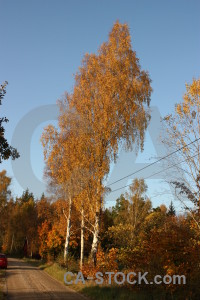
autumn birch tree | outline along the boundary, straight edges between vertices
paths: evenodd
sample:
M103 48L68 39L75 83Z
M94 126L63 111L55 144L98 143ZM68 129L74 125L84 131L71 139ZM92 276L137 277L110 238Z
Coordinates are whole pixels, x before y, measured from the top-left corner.
M163 121L165 133L165 138L162 142L166 145L170 152L181 149L177 154L175 167L173 168L177 171L170 175L170 183L176 188L176 197L181 201L185 208L190 210L192 205L200 215L200 79L195 80L190 84L186 84L186 92L183 97L183 99L180 103L176 104L174 113L165 117ZM170 165L174 165L174 156L171 156ZM189 204L185 201L189 201Z
M76 172L75 157L75 151L73 142L75 138L75 134L70 128L68 122L68 127L64 128L62 126L62 113L59 122L60 132L57 131L56 128L50 125L45 130L42 137L42 144L43 142L45 160L48 168L48 175L54 183L58 185L62 190L63 194L68 202L68 213L63 212L66 216L67 226L64 251L64 260L66 263L69 247L70 236L71 228L71 223L72 205L73 199L75 192L76 186L76 177L75 170Z
M127 25L116 22L110 32L108 41L102 44L97 54L86 54L83 60L82 65L75 77L75 85L72 95L66 95L70 110L75 109L88 126L86 145L90 150L94 168L95 187L95 216L93 240L91 254L95 263L99 236L100 213L103 206L103 194L104 192L103 181L109 172L110 163L116 160L120 144L123 145L127 150L132 148L134 143L137 147L143 149L144 134L150 117L147 108L150 101L151 89L149 76L147 72L141 70L135 51L132 50L131 40L129 30ZM92 162L88 160L88 165Z

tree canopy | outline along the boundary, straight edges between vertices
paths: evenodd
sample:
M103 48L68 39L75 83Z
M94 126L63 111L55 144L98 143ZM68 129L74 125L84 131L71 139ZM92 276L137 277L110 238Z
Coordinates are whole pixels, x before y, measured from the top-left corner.
M3 123L7 123L8 121L9 120L5 117L0 117L0 162L1 164L2 160L6 160L10 158L10 156L13 160L19 157L19 154L16 149L9 145L9 144L6 138L5 137L5 129L3 125ZM1 86L0 84L0 105L2 105L2 101L6 93L6 87L8 83L6 80Z

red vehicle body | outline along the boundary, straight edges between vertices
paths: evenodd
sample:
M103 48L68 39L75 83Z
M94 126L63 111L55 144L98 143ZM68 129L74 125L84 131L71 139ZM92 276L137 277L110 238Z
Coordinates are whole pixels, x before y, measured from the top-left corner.
M8 269L7 268L7 258L5 254L0 253L0 268Z

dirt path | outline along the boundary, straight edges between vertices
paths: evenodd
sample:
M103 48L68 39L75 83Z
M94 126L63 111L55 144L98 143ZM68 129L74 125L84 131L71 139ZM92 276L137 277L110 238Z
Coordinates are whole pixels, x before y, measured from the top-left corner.
M6 272L7 292L8 300L21 300L25 299L29 300L36 299L53 299L57 299L64 300L62 299L75 300L82 300L86 298L75 292L69 289L49 276L43 271L35 267L31 266L24 262L20 260L16 259L9 259L8 264L8 268Z

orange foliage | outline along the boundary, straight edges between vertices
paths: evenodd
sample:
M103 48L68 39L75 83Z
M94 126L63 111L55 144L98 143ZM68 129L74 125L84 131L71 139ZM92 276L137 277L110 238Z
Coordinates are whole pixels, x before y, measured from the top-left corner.
M115 272L115 274L118 270L117 257L117 249L114 248L110 249L108 253L104 253L100 247L99 248L97 254L97 264L95 268L94 265L92 261L90 260L89 259L88 263L85 263L82 270L83 274L86 278L89 276L95 277L95 275L97 272L101 272L103 273L105 278L107 278L105 274L105 272Z

